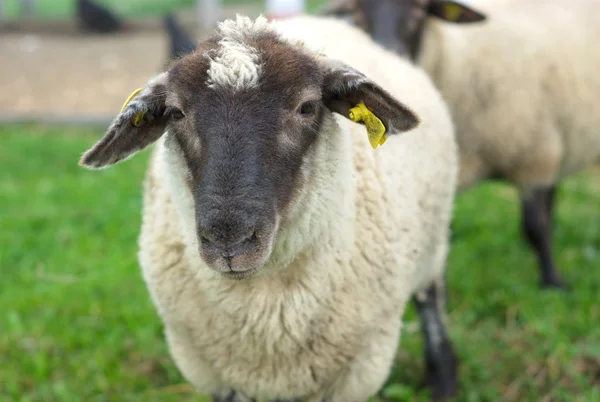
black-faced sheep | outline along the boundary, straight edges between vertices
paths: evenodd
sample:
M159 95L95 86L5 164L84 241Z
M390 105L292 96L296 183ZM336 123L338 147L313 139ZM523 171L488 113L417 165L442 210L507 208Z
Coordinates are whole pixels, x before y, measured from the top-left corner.
M274 23L240 17L222 22L213 37L198 43L198 49L152 80L124 107L102 139L82 156L81 165L94 169L105 168L157 141L145 183L143 217L139 257L146 283L162 321L172 356L186 379L218 401L258 401L363 402L378 391L388 376L400 337L401 317L407 303L414 296L425 336L428 377L437 400L456 392L457 361L445 329L443 306L443 278L458 165L452 122L444 103L425 73L373 43L366 33L334 19L299 17ZM384 141L383 128L390 136L382 147L371 149ZM362 112L366 125L354 123Z

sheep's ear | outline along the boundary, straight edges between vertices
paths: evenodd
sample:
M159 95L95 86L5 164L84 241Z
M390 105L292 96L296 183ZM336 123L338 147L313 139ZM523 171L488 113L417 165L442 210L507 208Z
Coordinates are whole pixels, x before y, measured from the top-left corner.
M432 1L428 9L428 14L439 18L445 21L456 23L471 23L485 21L486 19L485 15L469 7L454 1L442 0Z
M103 137L90 149L84 153L79 162L81 166L91 169L101 169L127 159L135 153L143 149L158 139L164 132L169 119L165 105L166 93L167 73L161 73L149 81L138 93L134 92L126 102L121 111L113 121Z
M332 111L351 119L350 110L362 104L385 125L385 131L389 134L395 134L413 129L420 123L417 115L382 88L369 79L365 75L351 67L338 62L331 62L325 76L323 92L324 104Z

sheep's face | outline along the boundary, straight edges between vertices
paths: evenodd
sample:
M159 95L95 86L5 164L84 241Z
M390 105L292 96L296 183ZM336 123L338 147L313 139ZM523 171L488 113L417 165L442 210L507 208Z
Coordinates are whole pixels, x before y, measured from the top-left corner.
M370 34L376 42L402 56L408 57L414 60L418 57L425 23L428 15L434 16L449 22L462 23L481 21L485 19L483 15L465 6L453 1L437 0L348 0L337 4L328 10L329 14L351 18L355 23Z
M169 70L148 83L117 118L103 139L82 157L82 164L92 168L100 168L119 161L158 138L167 126L169 131L164 145L178 163L181 181L194 200L195 223L200 254L209 267L229 278L240 279L252 276L270 257L280 222L288 217L291 205L298 195L310 189L306 174L316 167L310 153L319 137L327 134L322 128L323 121L334 111L346 116L351 107L363 101L384 123L391 134L414 128L418 122L416 116L361 73L350 67L314 54L298 44L282 40L262 18L253 23L245 18L222 23L215 37L200 43L196 52L176 62ZM145 113L142 126L134 127L130 123L141 111Z
M322 88L324 73L316 59L277 39L274 35L263 34L251 41L223 45L214 40L200 44L200 51L174 65L169 72L167 109L176 110L177 118L170 123L169 134L174 149L180 150L187 167L188 184L195 198L197 233L202 255L207 264L232 279L246 277L254 273L270 256L279 222L286 218L292 202L305 184L303 171L311 167L305 165L312 146L317 139L326 110L323 100Z

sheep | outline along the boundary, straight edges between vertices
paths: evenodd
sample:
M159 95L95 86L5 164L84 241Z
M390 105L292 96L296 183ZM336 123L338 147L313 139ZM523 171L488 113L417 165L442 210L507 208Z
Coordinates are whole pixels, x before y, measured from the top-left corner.
M444 309L444 269L449 246L449 227L458 172L458 155L450 113L425 73L374 43L364 32L336 19L302 16L274 22L240 16L221 22L213 36L198 43L196 51L174 62L168 70L154 77L125 104L103 137L82 156L79 164L90 169L102 169L126 159L156 141L145 180L139 260L150 295L165 328L165 335L172 357L186 379L216 402L257 401L362 402L376 393L388 377L400 336L402 314L411 299L416 305L425 338L426 374L436 400L444 400L456 393L458 359L446 329Z
M522 219L521 226L527 242L537 255L542 288L565 289L571 288L563 278L552 256L551 238L555 194L560 180L600 162L600 108L596 99L600 89L597 67L600 63L600 51L593 45L600 34L600 3L593 1L580 1L567 6L565 2L549 0L542 4L510 0L488 0L477 3L486 14L455 2L436 0L416 0L412 2L353 0L330 7L326 14L345 16L370 33L377 42L413 60L427 71L448 104L455 123L460 156L459 194L483 180L500 179L515 186L521 198ZM481 22L464 28L444 22Z

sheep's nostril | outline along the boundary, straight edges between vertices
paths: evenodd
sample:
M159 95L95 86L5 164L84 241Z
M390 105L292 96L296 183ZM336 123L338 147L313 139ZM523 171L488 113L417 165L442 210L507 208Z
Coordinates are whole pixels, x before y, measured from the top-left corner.
M241 239L231 242L225 242L215 241L205 236L201 235L200 237L200 241L204 247L210 247L218 253L222 258L230 259L242 252L246 246L253 242L257 239L254 229L250 229Z
M221 257L229 259L240 253L241 247L231 251L229 251L219 250Z
M231 258L240 253L249 243L253 242L256 238L254 230L247 233L245 238L241 240L234 244L230 245L223 250L220 250L221 255L225 258Z
M206 245L211 243L209 239L202 235L198 236L200 237L200 242Z

